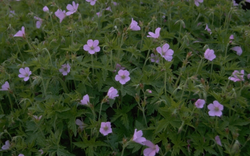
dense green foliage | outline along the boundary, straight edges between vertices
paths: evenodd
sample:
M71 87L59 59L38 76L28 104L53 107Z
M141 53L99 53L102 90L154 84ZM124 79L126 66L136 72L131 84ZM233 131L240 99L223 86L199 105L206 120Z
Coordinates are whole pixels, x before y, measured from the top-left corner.
M67 0L24 0L18 1L2 0L0 12L0 87L8 80L10 86L8 91L0 91L0 142L2 147L6 140L10 140L10 149L1 151L0 154L16 156L21 153L26 156L41 155L38 150L42 149L45 155L69 156L78 155L97 156L120 155L133 156L143 155L143 151L146 147L132 141L134 130L142 130L144 137L160 147L158 155L219 155L249 155L250 151L250 106L250 85L247 76L250 72L250 11L244 11L238 6L234 6L230 0L206 0L198 6L191 0L119 0L115 6L112 0L98 0L93 6L83 0L75 0L79 5L77 12L65 17L61 23L55 13L58 9L67 10L66 6L73 3ZM157 53L156 48L164 45L166 42L174 52L172 61L167 61ZM124 85L115 80L118 70L117 63L130 72L130 80ZM216 100L224 106L221 116L209 116L207 106ZM90 55L83 47L89 39L99 40L100 52ZM245 70L244 81L232 81L228 79L235 70ZM112 132L104 137L99 131L102 122L111 122ZM27 82L19 77L19 68L29 67L32 72ZM208 48L214 50L216 57L212 62L204 58L204 53ZM106 95L110 87L117 89L119 96L114 99L107 99ZM154 32L157 27L161 28L159 39L147 37L148 32ZM62 65L67 63L71 66L70 72L65 76L59 71ZM129 28L132 18L140 25L140 31L133 31ZM200 109L195 106L196 99L204 99L206 104ZM23 26L25 27L25 37L13 37ZM82 99L87 93L90 98L89 105L80 105ZM243 51L241 55L237 55L231 48L239 45ZM160 58L159 63L151 62L150 54L155 54ZM35 16L42 19L41 27L37 29ZM80 119L84 124L83 130L76 124L76 119ZM221 147L214 138L218 135L221 141ZM49 12L43 12L43 6L48 6ZM206 24L211 30L211 34L206 29ZM42 116L40 120L33 116ZM228 39L233 34L234 40ZM95 14L101 12L100 17ZM105 9L110 7L111 11Z

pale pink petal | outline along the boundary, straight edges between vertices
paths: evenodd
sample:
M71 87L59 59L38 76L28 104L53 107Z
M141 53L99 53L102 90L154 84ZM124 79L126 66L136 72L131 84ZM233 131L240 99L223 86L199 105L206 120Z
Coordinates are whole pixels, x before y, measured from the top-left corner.
M98 46L99 42L98 40L94 40L93 43L93 47L94 47Z
M91 47L93 46L93 40L91 39L90 38L87 42L88 46Z

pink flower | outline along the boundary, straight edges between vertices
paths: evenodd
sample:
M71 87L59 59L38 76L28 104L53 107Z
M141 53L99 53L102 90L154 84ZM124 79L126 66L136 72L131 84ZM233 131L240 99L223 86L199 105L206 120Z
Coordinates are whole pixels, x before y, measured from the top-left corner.
M98 46L99 42L98 40L94 40L94 41L91 39L90 39L86 42L88 43L84 45L83 48L84 50L89 52L89 54L95 54L95 53L100 51L100 47Z
M116 2L112 2L114 6L117 6L119 4Z
M146 91L151 94L152 92L152 90L147 89Z
M143 154L144 152L144 156L155 156L155 154L159 152L159 148L158 145L154 145L151 141L147 140L144 142L144 145L148 146L149 148L144 149Z
M173 57L172 56L174 52L171 48L170 50L169 47L170 47L167 43L163 45L161 49L161 47L157 47L156 50L165 60L170 61L171 61Z
M77 3L76 5L75 3L73 0L72 5L70 4L68 4L66 8L68 8L66 9L70 11L66 12L67 17L68 16L76 12L78 8L79 4Z
M8 81L7 81L2 85L2 89L0 89L0 91L8 91L10 87Z
M219 136L217 135L215 138L216 143L221 146L222 146L221 141Z
M9 140L5 141L5 143L2 147L2 150L6 150L10 149L10 144Z
M146 36L148 37L155 38L158 38L160 36L160 32L161 28L157 27L159 28L156 28L155 33L151 32L147 33L150 34Z
M118 91L113 87L111 87L108 91L107 95L109 99L116 99L114 98L120 96L118 95Z
M151 60L151 62L159 63L159 57L157 55L151 54L151 58L150 56Z
M110 6L105 9L105 10L113 12L112 11Z
M195 5L197 6L201 5L198 3L203 3L203 0L193 0L195 1Z
M234 76L227 78L230 80L234 81L235 82L240 81L244 81L244 70L241 70L240 74L238 70L236 70L231 74Z
M229 43L232 43L232 40L234 40L234 35L230 35L229 40L230 40Z
M102 14L101 12L97 12L96 14L99 18Z
M34 118L39 121L42 117L42 115L39 116L39 117L35 115L33 115Z
M210 49L207 49L204 54L204 58L210 61L211 61L216 58L216 55L214 54L214 50Z
M46 6L44 6L43 9L44 12L49 12L49 8Z
M248 73L247 78L250 79L250 74L249 75Z
M41 149L39 150L38 150L42 156L43 152L44 153L42 149Z
M238 4L234 1L236 0L233 0L233 6L238 6Z
M230 35L229 39L232 40L234 40L234 35Z
M212 34L211 30L206 23L205 31L206 29L210 34L211 35Z
M209 104L207 107L209 110L208 114L210 115L208 116L219 116L219 118L222 114L222 111L224 107L223 108L223 104L222 106L218 101L213 101L213 104Z
M89 5L93 5L91 6L95 5L95 4L97 0L85 0L91 4Z
M140 29L139 25L137 24L139 23L134 20L133 21L133 17L130 25L129 28L130 29L134 31L139 31Z
M25 28L26 27L22 26L21 30L20 30L13 36L16 37L23 37L24 39L25 35Z
M115 71L116 73L116 71L121 69L124 70L126 68L117 63L115 67L114 73Z
M77 119L76 118L75 124L76 122L76 126L77 124L82 131L84 127L84 124L81 120Z
M61 11L63 10L59 9L55 12L55 14L59 19L61 24L62 21L66 16L65 10Z
M30 67L26 67L24 68L20 68L19 70L20 74L17 76L20 78L24 78L24 81L28 81L29 79L29 77L32 73L29 68Z
M199 99L195 102L195 106L198 108L203 108L204 104L205 104L205 100L201 99Z
M129 75L131 74L126 70L119 70L117 76L116 74L115 80L118 81L123 85L127 83L130 79Z
M236 46L230 49L237 52L237 56L238 54L240 56L242 53L242 48L240 46Z
M36 22L36 27L39 28L40 28L42 23L42 19L38 17L34 16L34 19L38 20Z
M67 63L68 64L63 64L59 70L65 77L70 71L70 67L71 68L69 64Z
M110 133L112 133L111 123L109 122L101 122L101 126L99 131L101 131L99 132L105 136L109 134Z
M145 144L143 142L147 141L146 140L143 136L142 138L143 132L141 130L137 131L137 129L135 129L133 137L133 141L143 145Z
M84 105L88 105L89 101L89 95L87 93L84 97L83 95L83 99L81 100L81 104Z
M17 156L26 156L24 154L20 154Z
M12 16L16 15L14 10L10 10L9 17L14 17Z

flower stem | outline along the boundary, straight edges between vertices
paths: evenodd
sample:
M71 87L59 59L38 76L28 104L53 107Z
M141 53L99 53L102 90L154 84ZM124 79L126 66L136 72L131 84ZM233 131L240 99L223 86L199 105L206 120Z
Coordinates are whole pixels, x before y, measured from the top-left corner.
M53 22L51 15L50 13L50 19L52 24L53 30L54 33L55 31L55 30Z
M124 151L126 147L127 147L130 142L129 140L128 143L127 141L124 145L123 143L123 147L121 155L122 156L124 155Z
M91 55L91 59L92 71L92 81L94 78L94 70L93 59L93 55Z
M99 109L99 114L98 121L100 121L100 119L102 107L103 102L101 102L100 111Z
M145 123L146 126L148 127L146 118L145 113L145 107L143 106L142 108L143 116Z
M148 59L149 55L150 50L149 49L144 63L142 70L143 69L144 69L145 66L147 61L148 61L149 57Z
M197 69L195 74L196 76L201 65L203 59L200 60L200 61Z
M210 74L212 74L213 66L213 61L212 63L210 71Z
M167 92L166 85L167 77L167 73L165 69L164 76L164 86L165 90L164 88L165 92L165 97L167 95L166 92Z
M18 44L16 40L15 40L18 50L18 54L19 52L21 56L23 61L24 61L24 58L21 52Z
M91 110L93 115L93 121L95 121L95 114L94 107L90 107Z
M9 99L9 101L11 105L11 109L13 112L13 105L9 92L7 95Z

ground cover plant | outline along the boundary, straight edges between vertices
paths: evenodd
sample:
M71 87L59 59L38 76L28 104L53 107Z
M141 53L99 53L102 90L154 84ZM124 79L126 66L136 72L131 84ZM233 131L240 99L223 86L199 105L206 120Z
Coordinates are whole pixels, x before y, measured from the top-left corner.
M238 5L235 1L225 0L216 1L210 0L127 0L120 1L106 0L77 0L73 1L65 0L18 0L1 0L0 51L1 55L0 60L0 133L1 155L12 156L50 155L65 156L83 155L92 156L136 156L141 155L150 156L159 155L163 156L190 155L250 155L250 110L249 106L250 98L250 52L249 48L250 40L250 11L241 9L248 2L243 0Z

